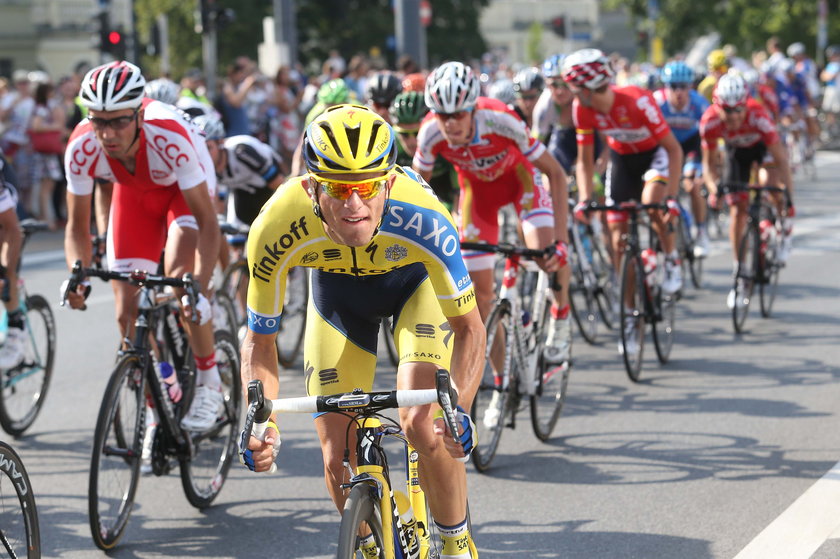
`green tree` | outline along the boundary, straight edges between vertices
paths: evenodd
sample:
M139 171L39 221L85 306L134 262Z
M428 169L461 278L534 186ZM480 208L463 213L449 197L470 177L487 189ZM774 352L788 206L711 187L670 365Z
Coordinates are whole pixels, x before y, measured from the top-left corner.
M384 54L392 67L395 62L394 38L395 30L392 0L298 0L296 12L300 61L314 67L327 58L330 50L336 49L347 58L358 52L368 53L375 48ZM433 21L426 31L430 63L434 64L447 59L463 60L480 56L487 49L478 27L481 10L490 0L435 0L433 4ZM179 79L187 68L202 66L201 36L195 32L198 0L135 0L138 33L143 43L148 42L152 25L158 15L165 12L169 19L172 78ZM272 14L272 2L243 2L239 0L216 0L219 8L232 8L236 14L235 21L218 32L219 73L240 54L256 58L258 45L263 41L262 19ZM143 54L141 64L149 77L157 76L160 69L160 57Z
M656 34L663 39L666 52L672 54L686 49L694 38L713 31L720 32L722 44L731 43L747 58L752 51L763 49L766 41L771 35L779 36L785 46L795 41L803 42L814 56L818 2L814 0L780 0L773 2L762 0L713 0L709 2L688 2L684 0L659 0L659 16L656 22ZM636 28L647 18L648 0L607 0L605 5L608 9L622 7L627 9ZM828 37L840 37L840 18L833 18ZM836 14L840 9L840 0L830 0L830 12Z
M533 64L537 65L544 59L542 43L543 25L538 22L533 22L530 26L528 30L526 50L528 61Z

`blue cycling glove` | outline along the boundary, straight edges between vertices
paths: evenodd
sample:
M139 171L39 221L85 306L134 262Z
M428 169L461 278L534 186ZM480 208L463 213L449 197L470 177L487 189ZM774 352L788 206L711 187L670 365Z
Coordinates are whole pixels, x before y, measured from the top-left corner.
M459 425L460 434L459 439L464 451L465 457L458 459L463 462L467 462L471 453L478 444L477 429L472 419L461 406L456 406L456 419Z

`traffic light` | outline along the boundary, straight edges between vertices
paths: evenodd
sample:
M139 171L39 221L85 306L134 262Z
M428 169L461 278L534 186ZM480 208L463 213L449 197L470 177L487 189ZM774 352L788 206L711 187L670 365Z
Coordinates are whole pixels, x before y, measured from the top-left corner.
M107 33L106 47L105 51L109 53L117 60L124 60L126 55L126 41L125 34L121 27L119 28L112 28Z
M565 16L555 16L551 21L551 27L553 32L557 35L562 38L566 38L566 31Z
M126 35L122 26L112 26L109 11L104 10L96 16L98 31L97 47L101 55L106 55L116 60L124 60L127 52L126 43Z

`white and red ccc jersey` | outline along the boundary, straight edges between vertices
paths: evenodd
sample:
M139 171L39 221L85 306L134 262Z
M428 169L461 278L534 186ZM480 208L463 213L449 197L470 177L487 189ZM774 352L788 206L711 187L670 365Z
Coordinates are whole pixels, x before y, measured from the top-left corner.
M610 85L615 95L615 100L609 113L605 114L584 106L576 98L573 103L573 114L578 145L594 144L594 130L601 130L607 137L607 142L610 148L617 153L623 155L650 151L658 146L662 138L669 133L670 129L652 94L648 91L635 86L616 87Z
M93 191L94 179L120 183L127 186L150 187L168 187L176 184L182 190L188 190L206 181L211 196L215 193L216 179L211 158L204 139L200 132L169 105L146 98L141 105L144 110L144 121L137 140L141 144L136 156L136 166L133 174L127 172L122 164L107 156L97 140L89 120L84 120L76 126L69 140L65 155L65 168L68 192L78 195L88 195Z
M413 162L413 167L421 171L432 171L435 159L440 156L451 162L456 168L457 172L479 182L492 182L523 161L530 168L531 162L539 158L545 151L545 146L536 139L530 136L527 126L509 107L499 100L479 96L474 112L474 135L469 144L458 146L449 145L439 128L437 120L433 113L429 113L422 123L418 136L418 145Z
M717 149L718 138L723 138L726 145L741 148L751 147L761 142L768 146L779 141L777 128L766 109L756 99L748 98L746 106L747 113L740 127L734 130L728 129L724 123L720 107L712 105L704 113L700 123L700 132L704 149L711 150Z

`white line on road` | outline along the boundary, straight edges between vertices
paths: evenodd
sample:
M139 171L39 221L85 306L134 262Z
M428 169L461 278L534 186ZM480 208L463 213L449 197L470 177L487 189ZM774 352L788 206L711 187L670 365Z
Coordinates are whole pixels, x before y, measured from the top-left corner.
M834 467L815 483L738 554L734 559L766 559L770 558L809 559L840 526L840 461Z

